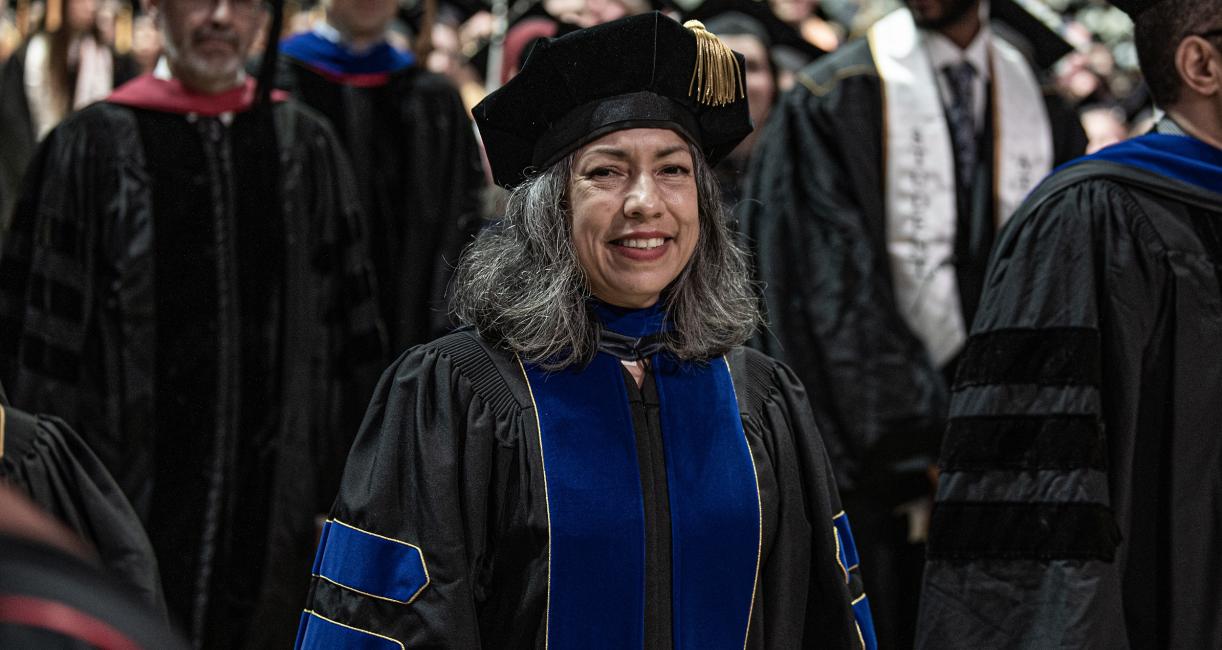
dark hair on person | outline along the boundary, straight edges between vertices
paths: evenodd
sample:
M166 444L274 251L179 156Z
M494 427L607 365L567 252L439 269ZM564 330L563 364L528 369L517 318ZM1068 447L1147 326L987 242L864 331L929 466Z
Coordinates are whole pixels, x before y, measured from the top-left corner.
M512 349L528 361L553 370L587 362L596 353L599 329L588 307L590 288L572 241L572 220L567 199L574 157L570 155L517 186L510 195L502 222L484 233L463 252L453 279L452 313L459 322L475 327L483 337ZM693 145L692 150L699 208L699 241L688 264L661 296L672 328L667 335L666 348L682 360L707 360L747 341L761 322L757 299L749 278L747 258L730 230L717 183L709 165Z
M1142 75L1148 86L1155 105L1164 108L1178 102L1183 83L1175 66L1175 54L1179 45L1185 38L1205 30L1218 27L1210 21L1222 15L1222 0L1162 0L1140 14L1135 21L1134 39Z

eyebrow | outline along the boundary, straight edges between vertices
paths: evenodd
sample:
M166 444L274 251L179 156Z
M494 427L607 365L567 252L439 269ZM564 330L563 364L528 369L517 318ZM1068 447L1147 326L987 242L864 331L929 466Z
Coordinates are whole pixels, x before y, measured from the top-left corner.
M618 159L626 159L630 157L628 151L624 149L607 145L599 145L587 150L586 155L600 154L609 156ZM685 145L671 145L655 152L655 158L664 158L676 153L688 151L690 149Z

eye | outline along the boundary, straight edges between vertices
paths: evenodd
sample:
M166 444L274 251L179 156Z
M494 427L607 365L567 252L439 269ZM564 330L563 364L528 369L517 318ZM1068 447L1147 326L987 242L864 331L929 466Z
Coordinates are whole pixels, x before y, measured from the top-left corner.
M683 176L690 175L691 171L688 167L677 164L671 164L673 165L668 165L662 168L661 173L668 176Z
M607 178L613 176L616 172L616 170L610 167L598 167L588 171L585 175L589 178L599 179L602 178Z

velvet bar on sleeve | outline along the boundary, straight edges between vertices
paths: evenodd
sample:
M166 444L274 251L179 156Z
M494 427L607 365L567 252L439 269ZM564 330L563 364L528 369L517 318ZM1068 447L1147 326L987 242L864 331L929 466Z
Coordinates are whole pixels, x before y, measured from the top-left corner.
M1221 336L1222 184L1198 185L1148 171L1089 159L1051 177L1033 194L1004 233L990 265L985 295L954 385L950 422L941 453L942 472L931 527L917 647L925 648L1084 648L1217 647L1222 641L1222 609L1217 598L1219 516L1217 474L1222 452L1216 424L1222 420L1222 372L1216 348Z

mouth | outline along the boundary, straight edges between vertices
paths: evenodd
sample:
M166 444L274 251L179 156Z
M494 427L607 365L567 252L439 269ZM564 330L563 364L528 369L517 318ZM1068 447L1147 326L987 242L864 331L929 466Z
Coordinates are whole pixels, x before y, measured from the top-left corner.
M654 249L662 246L671 238L661 237L653 237L649 238L626 238L612 241L613 245L636 249L645 250Z
M623 256L635 261L650 261L658 259L665 254L674 238L661 233L635 233L630 236L609 241L613 250Z

